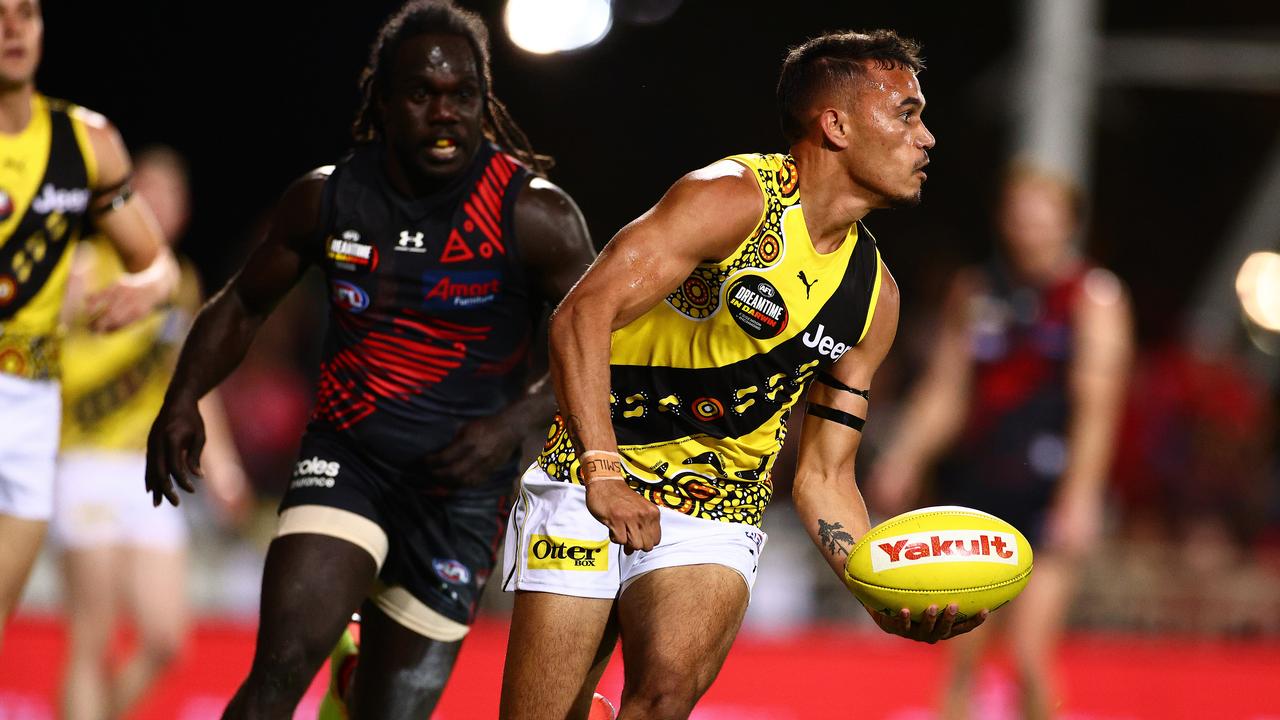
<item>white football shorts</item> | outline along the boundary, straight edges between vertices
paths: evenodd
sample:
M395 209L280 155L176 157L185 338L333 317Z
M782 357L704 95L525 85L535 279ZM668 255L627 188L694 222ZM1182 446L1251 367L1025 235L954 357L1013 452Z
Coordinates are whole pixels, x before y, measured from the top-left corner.
M754 526L697 518L660 506L661 540L652 550L624 554L620 545L610 542L608 529L591 515L586 506L586 489L581 485L553 480L535 463L524 473L510 518L505 542L503 590L539 591L573 596L607 599L617 598L638 576L662 568L704 564L718 564L738 572L750 591L755 581L759 557L768 536Z
M23 519L47 521L52 514L55 459L59 442L61 409L60 386L56 381L27 379L0 372L0 514Z
M158 507L152 507L152 495L145 490L145 455L139 452L87 450L73 450L59 456L55 485L53 518L50 527L51 538L55 544L68 549L118 545L176 552L185 547L188 533L182 510L165 502Z

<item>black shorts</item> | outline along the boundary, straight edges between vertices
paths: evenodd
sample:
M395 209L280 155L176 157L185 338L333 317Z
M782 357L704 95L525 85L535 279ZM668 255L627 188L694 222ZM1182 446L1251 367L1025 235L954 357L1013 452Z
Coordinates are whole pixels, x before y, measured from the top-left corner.
M511 507L517 466L514 460L478 486L459 489L446 488L377 462L336 434L312 431L304 435L290 485L280 505L281 533L314 532L347 539L369 550L380 563L379 587L371 599L400 623L434 638L434 633L421 629L408 614L422 610L405 593L436 613L464 626L472 623L478 598L492 571ZM311 505L318 511L303 529L288 530L285 511ZM315 518L334 518L317 528ZM375 526L386 539L380 547Z
M1011 524L1021 532L1036 549L1045 538L1046 523L1057 491L1057 481L1035 477L1029 472L1001 474L992 469L971 464L951 463L942 465L938 471L938 499L943 504L960 505L992 514Z

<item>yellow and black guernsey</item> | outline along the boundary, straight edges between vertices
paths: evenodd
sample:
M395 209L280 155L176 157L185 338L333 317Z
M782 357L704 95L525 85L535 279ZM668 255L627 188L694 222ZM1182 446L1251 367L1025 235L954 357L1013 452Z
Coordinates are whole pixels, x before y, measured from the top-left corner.
M652 502L700 518L757 525L772 494L771 467L786 437L789 414L814 376L863 339L873 319L881 283L881 263L873 237L856 223L836 251L821 255L814 248L805 226L797 168L790 156L752 154L731 157L753 171L765 199L765 211L755 230L724 261L702 263L662 302L611 336L611 415L629 484ZM578 462L562 417L557 417L537 462L550 477L563 481L581 482Z
M0 372L32 379L49 379L58 377L58 321L70 268L69 246L79 237L96 179L96 166L85 122L89 111L34 93L31 120L23 131L14 135L0 134Z
M91 331L84 316L71 319L61 346L61 395L63 400L61 450L145 451L147 433L161 406L183 340L200 305L200 285L194 267L184 260L180 263L181 275L175 303L156 309L143 318L109 334ZM86 292L99 291L120 279L126 271L117 253L107 239L96 236L85 241L89 259L84 280Z

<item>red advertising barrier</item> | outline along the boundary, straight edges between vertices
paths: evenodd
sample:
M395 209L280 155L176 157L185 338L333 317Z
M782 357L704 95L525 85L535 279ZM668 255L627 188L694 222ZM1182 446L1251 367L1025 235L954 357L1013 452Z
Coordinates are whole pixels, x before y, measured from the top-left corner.
M741 635L718 679L693 715L694 720L802 720L855 717L870 720L928 720L936 716L933 710L945 671L945 644L931 647L847 628L821 628L777 638ZM1144 639L1127 636L1074 636L1061 650L1063 698L1059 716L1071 720L1187 719L1280 720L1280 643L1214 642L1172 638ZM201 622L177 665L162 679L132 720L215 720L250 663L255 629L249 625ZM63 626L54 618L23 617L9 624L0 656L0 720L51 720L55 717L58 674L64 652ZM457 670L433 720L467 720L496 717L507 625L497 620L484 620L476 628L462 651ZM1011 720L1018 716L1012 678L1006 663L996 661L979 682L974 716L990 720ZM621 659L616 655L600 689L615 701L621 693ZM321 674L296 717L312 719L323 685Z

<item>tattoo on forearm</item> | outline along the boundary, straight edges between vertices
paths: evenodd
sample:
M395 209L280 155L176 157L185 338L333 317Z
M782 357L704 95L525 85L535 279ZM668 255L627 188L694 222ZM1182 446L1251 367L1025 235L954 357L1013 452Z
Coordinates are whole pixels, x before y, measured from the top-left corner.
M582 422L578 416L570 414L567 418L567 425L570 436L570 440L574 447L576 453L580 454L586 450L580 439L580 431L582 427Z
M843 529L843 525L839 522L829 523L822 519L818 519L818 535L820 543L833 555L839 552L847 556L854 543L854 539L852 535Z

